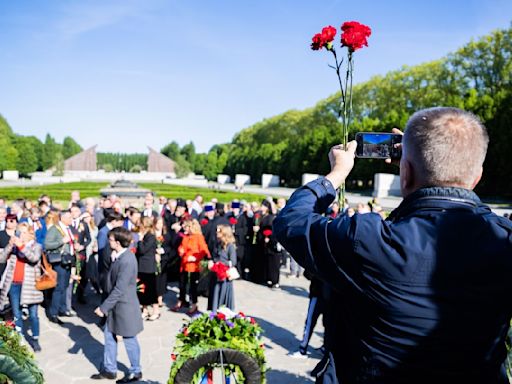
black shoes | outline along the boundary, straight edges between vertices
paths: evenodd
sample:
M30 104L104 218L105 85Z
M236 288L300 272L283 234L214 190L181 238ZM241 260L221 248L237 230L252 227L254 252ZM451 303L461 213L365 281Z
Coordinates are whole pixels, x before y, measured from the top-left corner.
M37 339L33 339L31 344L34 352L40 352L42 349Z
M100 371L100 372L91 376L90 378L94 380L99 380L103 379L114 380L117 378L117 374L115 373L104 371Z
M59 316L64 317L73 317L76 315L70 311L65 311L67 312L59 312Z
M131 374L128 374L124 377L121 379L116 381L116 383L126 383L140 381L142 378L142 373L136 373L138 374L133 373L129 373Z
M65 323L63 322L56 316L50 316L49 319L50 322L60 325L62 325Z

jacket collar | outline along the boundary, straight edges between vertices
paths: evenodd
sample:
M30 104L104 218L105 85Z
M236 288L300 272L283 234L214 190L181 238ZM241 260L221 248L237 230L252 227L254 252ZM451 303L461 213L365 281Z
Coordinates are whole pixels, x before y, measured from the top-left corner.
M407 215L420 208L431 208L448 209L453 208L474 210L483 206L478 196L471 190L455 187L426 187L417 190L405 198L397 208L391 212L387 220L395 221Z

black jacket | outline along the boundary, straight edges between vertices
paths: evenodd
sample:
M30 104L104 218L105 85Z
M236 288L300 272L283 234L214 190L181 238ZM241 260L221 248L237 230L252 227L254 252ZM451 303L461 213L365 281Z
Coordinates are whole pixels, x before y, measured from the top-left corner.
M137 251L136 255L138 260L138 273L156 273L156 260L155 258L157 246L156 238L154 234L147 233L141 242L140 240L137 246Z
M342 328L336 343L341 355L349 358L336 360L337 373L341 383L508 383L502 368L506 355L505 341L512 314L512 278L512 222L496 215L471 191L459 188L430 188L420 189L406 198L386 221L374 213L338 216L334 221L322 216L337 194L328 180L321 178L297 190L274 222L274 230L278 239L299 263L336 289L342 295L327 303L342 312L343 321L335 325Z

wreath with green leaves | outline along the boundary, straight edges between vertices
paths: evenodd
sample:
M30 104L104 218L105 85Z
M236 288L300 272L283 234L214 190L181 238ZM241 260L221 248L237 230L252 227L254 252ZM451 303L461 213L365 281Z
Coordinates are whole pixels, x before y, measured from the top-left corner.
M43 373L36 363L32 350L27 346L22 337L16 330L14 323L10 321L0 321L0 384L12 383L40 384L44 383Z
M254 382L265 383L265 375L266 369L265 362L264 347L260 337L262 330L253 317L246 316L241 312L235 313L226 308L222 308L216 313L204 313L184 323L183 327L176 337L176 344L171 355L172 363L168 384L179 383L185 369L190 370L193 365L194 372L192 382L196 383L206 376L212 368L224 370L223 374L234 375L237 383L246 382ZM252 379L246 378L247 372L242 365L249 366L252 371ZM209 360L205 364L205 357L210 356ZM258 371L255 376L254 368Z

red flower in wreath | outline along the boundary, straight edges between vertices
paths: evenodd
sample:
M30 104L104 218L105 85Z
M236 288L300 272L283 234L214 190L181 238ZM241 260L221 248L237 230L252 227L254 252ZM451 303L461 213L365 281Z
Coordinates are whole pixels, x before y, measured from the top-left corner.
M13 329L15 329L15 323L13 321L9 320L10 321L6 321L5 324L7 326Z
M171 354L171 360L174 361L178 358L177 357L175 354Z
M217 313L216 317L220 320L226 320L226 315L223 313L219 313L221 312Z
M186 338L189 334L189 331L187 327L185 327L183 331L183 334Z
M256 324L256 323L255 319L251 317L250 319L250 323L254 325Z
M364 46L368 46L367 38L371 35L371 28L365 25L355 21L344 22L341 28L343 32L341 36L341 40L342 46L348 47L349 51L356 51Z

